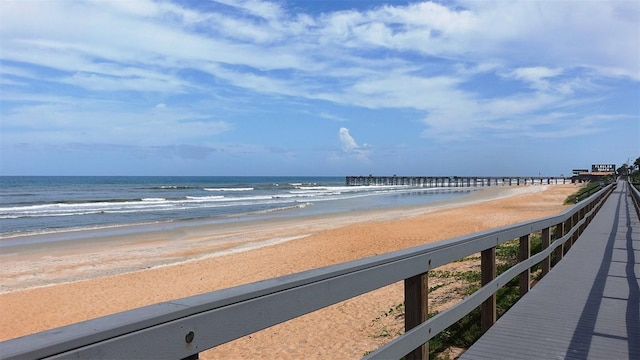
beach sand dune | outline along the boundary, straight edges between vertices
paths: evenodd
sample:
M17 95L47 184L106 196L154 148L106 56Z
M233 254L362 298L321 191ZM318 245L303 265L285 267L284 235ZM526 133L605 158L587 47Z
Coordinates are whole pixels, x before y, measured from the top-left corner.
M20 247L0 254L0 311L0 339L8 339L80 321L151 304L384 253L554 214L567 209L562 203L567 196L578 189L573 185L538 185L531 186L487 188L455 200L422 206L295 219L282 219L211 226L161 228L133 236L110 236L36 246ZM343 359L359 358L390 340L388 336L381 336L376 319L383 313L403 302L401 282L343 302L204 352L200 357L206 359L338 358Z

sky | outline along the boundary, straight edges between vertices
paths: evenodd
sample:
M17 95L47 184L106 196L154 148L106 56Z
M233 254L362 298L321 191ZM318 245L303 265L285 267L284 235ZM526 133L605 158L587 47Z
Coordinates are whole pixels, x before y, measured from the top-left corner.
M483 176L569 176L572 169L590 169L592 164L620 164L640 158L640 1L482 1L264 0L137 1L1 0L0 5L0 175L196 175L335 176L358 175Z

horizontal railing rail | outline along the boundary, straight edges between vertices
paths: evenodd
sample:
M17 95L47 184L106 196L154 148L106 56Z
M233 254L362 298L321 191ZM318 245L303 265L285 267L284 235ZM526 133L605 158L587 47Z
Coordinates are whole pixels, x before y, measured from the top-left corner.
M563 249L570 247L616 185L612 184L569 209L557 215L394 252L253 283L135 309L5 341L0 343L0 359L137 358L174 359L196 358L200 352L280 323L397 282L405 280L406 333L365 357L373 359L409 357L424 357L428 340L482 304L483 310L483 327L495 321L495 292L519 273L522 279L534 264L543 262L543 273L548 272L550 256L553 251L561 258ZM482 253L483 288L449 310L426 321L426 274L430 270L478 252ZM531 257L525 255L522 261L498 277L495 277L495 246L520 237L522 246L527 244L529 234L542 230L543 240L543 251ZM557 238L551 243L550 230L554 226ZM493 310L490 303L493 296Z

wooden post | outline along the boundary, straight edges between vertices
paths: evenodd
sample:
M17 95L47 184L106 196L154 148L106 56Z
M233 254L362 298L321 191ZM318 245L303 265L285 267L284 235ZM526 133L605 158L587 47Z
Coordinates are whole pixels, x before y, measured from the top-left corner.
M548 227L543 229L542 228L541 236L542 250L543 250L547 249L550 245L550 239L551 241L550 234L550 228ZM551 264L551 257L549 254L542 262L542 277L549 273Z
M529 235L526 235L519 238L519 262L527 260L530 256L530 240ZM532 269L528 268L519 275L519 281L520 297L524 296L529 290L530 286L530 278L531 270Z
M496 257L496 248L492 247L481 252L481 284L484 286L495 278L496 274L496 265L495 261ZM496 297L495 293L481 304L481 327L483 332L486 332L495 322L497 318L496 311Z
M414 276L405 280L404 284L405 302L405 332L415 327L424 322L428 319L428 273ZM415 349L405 357L408 360L428 360L428 343L426 343Z
M570 228L571 230L574 226L575 228L577 223L578 223L579 217L579 211L572 216L572 222ZM578 236L580 235L580 231L578 227L577 231L574 232L571 239L571 243L572 247L573 245L577 240Z
M581 209L580 214L580 219L578 220L581 220L585 219L585 222L581 225L580 230L580 234L582 234L586 228L588 222L585 218L587 213L588 207L584 207L586 208Z
M563 236L567 234L570 230L572 227L573 216L566 220L563 227L564 231ZM568 252L570 250L572 243L573 238L571 237L565 242L564 247L564 253Z
M564 223L560 223L556 225L555 232L555 237L554 241L561 238L564 234ZM564 249L564 245L560 245L553 251L555 251L556 259L556 264L560 261L562 260L564 252L563 247Z

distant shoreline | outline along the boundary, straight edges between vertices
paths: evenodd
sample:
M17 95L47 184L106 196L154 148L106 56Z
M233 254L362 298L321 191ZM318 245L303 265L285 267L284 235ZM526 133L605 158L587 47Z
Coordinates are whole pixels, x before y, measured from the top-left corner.
M31 232L8 233L0 234L0 249L18 246L32 245L55 242L80 240L84 238L95 238L121 236L134 236L138 234L159 231L170 231L193 227L214 226L225 226L226 224L268 221L274 221L284 219L301 219L326 216L333 216L340 217L348 214L352 215L377 212L398 211L425 208L429 208L433 205L454 202L476 191L480 191L484 188L454 188L448 189L436 188L423 190L445 191L451 194L460 193L455 198L446 200L438 200L415 205L401 205L381 206L371 209L344 210L346 209L325 210L314 214L313 204L279 209L274 209L264 212L257 212L241 214L230 214L198 219L177 219L149 222L99 225L88 227L50 229ZM305 207L312 207L305 211Z
M0 192L0 241L21 238L25 241L37 242L52 241L62 239L57 233L73 233L86 230L100 232L104 229L115 229L119 232L146 226L186 221L195 221L209 224L268 218L293 217L357 210L429 203L443 198L458 197L463 190L455 188L435 188L398 185L394 186L345 186L343 178L326 177L212 177L44 177L4 178ZM7 246L18 240L4 242Z
M363 258L553 214L567 208L562 204L567 195L576 191L574 185L486 188L455 199L422 206L412 206L297 218L286 218L205 226L144 233L138 235L53 243L49 246L31 246L0 253L0 308L4 309L0 325L0 339L7 339L129 309L330 265ZM319 357L358 358L366 351L377 347L383 339L370 336L368 325L383 311L401 302L402 287L395 284L362 296L224 345L203 354L201 358L258 358L267 353L280 358L299 358L304 354L315 354Z
M313 233L361 223L392 221L412 218L435 211L466 206L517 195L543 191L548 186L527 186L523 187L505 187L481 188L457 198L418 205L410 205L305 216L244 219L235 221L219 222L204 220L192 220L136 225L127 225L114 228L73 231L2 240L0 269L2 273L28 273L30 267L45 269L61 265L50 260L59 257L70 263L70 268L81 267L78 263L86 263L87 269L78 274L74 272L51 278L46 272L27 281L19 281L12 284L5 282L0 292L65 282L71 279L86 279L98 276L119 274L153 267L173 265L196 259L246 251L304 237ZM87 253L92 253L93 261L81 258ZM103 264L100 266L90 265L94 261ZM141 256L131 256L137 253ZM6 268L14 265L13 269Z

